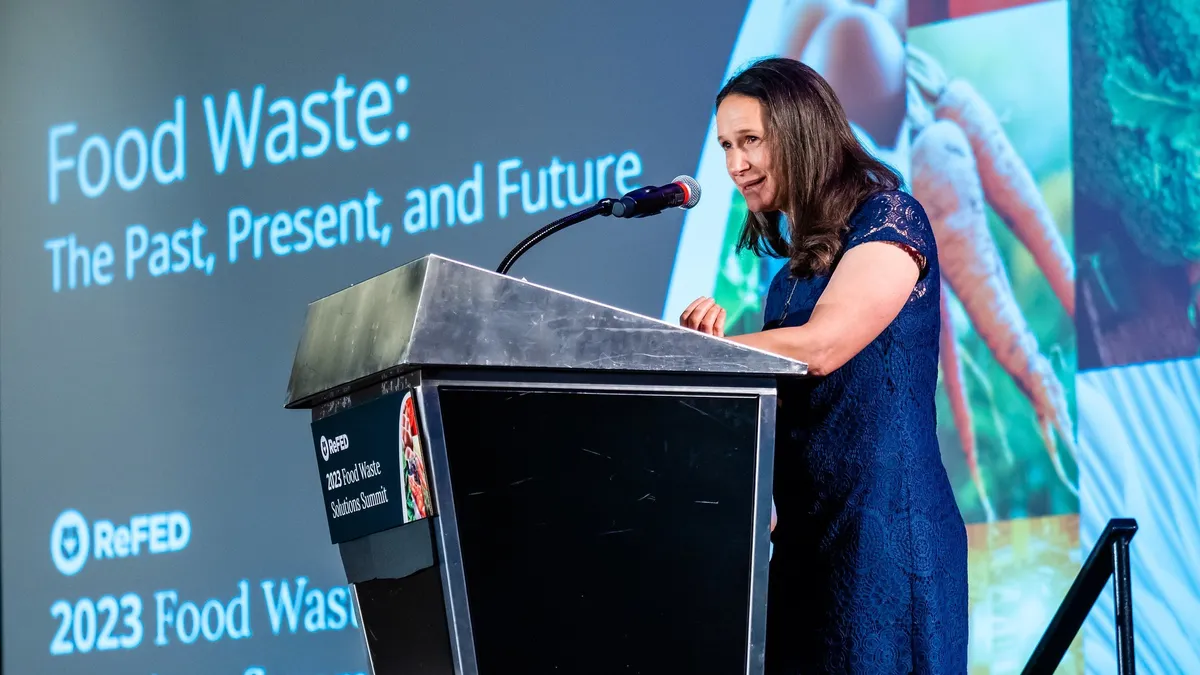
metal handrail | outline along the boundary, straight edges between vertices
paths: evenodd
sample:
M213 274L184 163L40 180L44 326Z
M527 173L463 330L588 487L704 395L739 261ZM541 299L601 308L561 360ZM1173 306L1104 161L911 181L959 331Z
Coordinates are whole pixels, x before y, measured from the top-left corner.
M1117 662L1119 675L1131 675L1135 674L1133 621L1129 545L1138 528L1135 519L1117 518L1109 521L1023 670L1024 675L1053 674L1110 578L1115 576L1114 589L1116 628Z

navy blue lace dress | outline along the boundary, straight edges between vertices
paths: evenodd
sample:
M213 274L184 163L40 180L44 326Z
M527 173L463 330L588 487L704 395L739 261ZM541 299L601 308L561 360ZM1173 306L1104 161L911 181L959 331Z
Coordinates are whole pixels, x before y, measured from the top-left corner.
M934 422L940 328L940 276L935 241L925 212L916 200L902 192L886 192L871 197L854 215L844 243L847 249L868 242L889 242L907 248L921 264L921 277L903 310L881 335L844 366L826 377L794 383L780 391L775 467L774 499L779 513L770 572L766 657L768 673L918 673L955 674L967 672L968 608L966 530L940 455ZM830 277L795 279L785 266L773 280L766 301L766 328L805 324Z

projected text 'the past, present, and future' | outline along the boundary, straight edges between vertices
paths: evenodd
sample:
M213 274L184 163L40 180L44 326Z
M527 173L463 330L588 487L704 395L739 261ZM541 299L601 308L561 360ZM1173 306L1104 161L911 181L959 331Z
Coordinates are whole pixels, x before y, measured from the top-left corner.
M125 224L80 223L42 241L52 289L58 292L182 274L211 276L219 266L267 258L280 258L362 243L386 247L393 241L394 221L408 235L483 222L491 211L501 221L514 213L534 214L583 206L639 188L643 159L634 149L595 157L562 158L553 156L529 163L518 155L496 160L489 171L483 161L472 161L459 176L422 185L396 185L382 176L356 194L306 204L301 195L292 206L233 204L216 221L208 214L183 216L175 223L147 223L134 216ZM400 103L413 85L405 74L390 80L372 79L356 87L341 74L329 89L318 88L297 99L286 96L269 99L266 85L257 85L248 94L232 89L221 102L213 95L203 96L199 110L207 141L204 153L214 175L226 175L237 165L244 173L299 161L314 161L334 151L345 153L406 143L417 134L402 118ZM189 106L181 95L169 107L169 114L151 129L132 125L113 137L88 132L76 121L50 126L47 137L48 201L52 207L75 200L99 200L116 190L127 193L186 182L192 160L188 143Z

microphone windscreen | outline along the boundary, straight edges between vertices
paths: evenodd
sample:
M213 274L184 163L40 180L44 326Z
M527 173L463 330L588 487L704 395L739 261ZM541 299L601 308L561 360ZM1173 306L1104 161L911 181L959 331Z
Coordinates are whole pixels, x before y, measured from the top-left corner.
M685 187L687 194L687 198L684 203L678 208L685 209L689 209L697 205L701 196L701 190L700 186L696 180L690 176L684 175L679 175L672 181L680 184Z

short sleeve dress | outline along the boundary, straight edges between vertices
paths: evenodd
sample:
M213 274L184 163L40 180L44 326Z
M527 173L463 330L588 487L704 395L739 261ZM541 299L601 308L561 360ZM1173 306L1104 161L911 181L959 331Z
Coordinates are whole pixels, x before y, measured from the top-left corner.
M901 313L872 343L842 367L827 376L793 383L781 389L776 440L774 498L779 513L770 572L766 657L768 673L963 673L967 672L968 611L966 529L940 455L936 429L935 397L938 369L941 282L935 241L925 211L912 196L898 191L875 194L856 211L844 239L845 250L870 242L889 242L908 250L921 267L919 280ZM805 324L829 279L829 275L799 279L785 267L774 277L766 301L765 329Z

